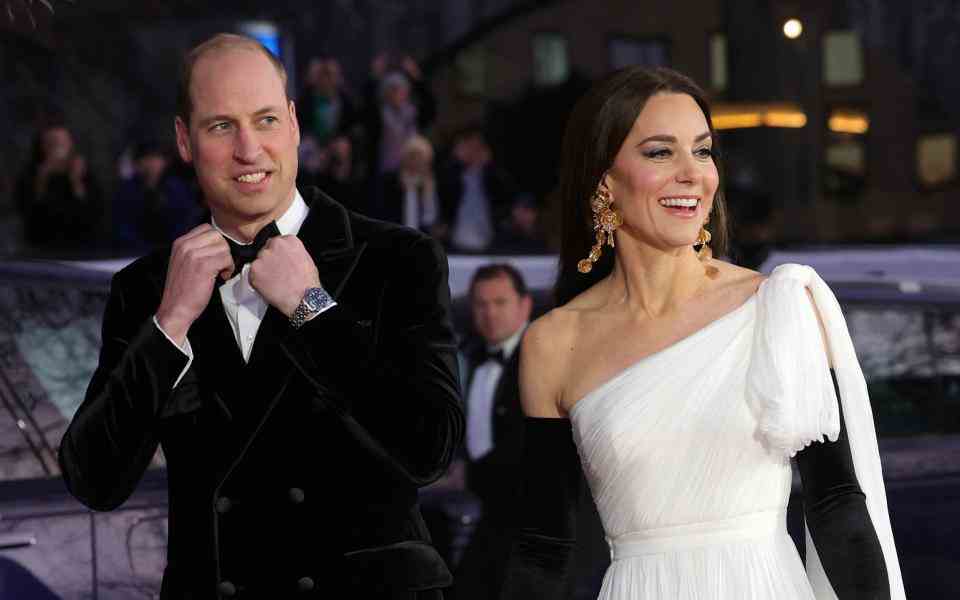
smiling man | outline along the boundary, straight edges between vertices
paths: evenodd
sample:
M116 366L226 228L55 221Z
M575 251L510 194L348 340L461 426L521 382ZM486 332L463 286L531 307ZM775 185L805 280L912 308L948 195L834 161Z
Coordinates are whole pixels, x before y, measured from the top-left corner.
M432 545L417 506L417 488L442 476L464 434L445 259L436 242L415 231L354 215L318 190L296 190L298 127L282 64L256 41L221 33L193 49L185 58L176 128L180 157L193 165L212 219L176 240L171 248L142 258L115 276L104 318L101 357L83 403L62 440L60 462L68 488L80 501L97 510L113 510L130 496L159 445L166 459L169 491L169 543L161 599L329 597L437 599L452 577Z

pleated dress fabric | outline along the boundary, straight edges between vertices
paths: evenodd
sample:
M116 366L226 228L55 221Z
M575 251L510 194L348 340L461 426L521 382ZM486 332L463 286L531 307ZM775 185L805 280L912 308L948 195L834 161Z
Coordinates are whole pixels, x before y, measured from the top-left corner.
M812 441L835 439L839 431L839 413L819 326L808 291L812 286L839 376L851 371L851 356L834 350L850 340L838 306L822 309L824 289L835 305L832 293L808 266L786 265L778 268L744 304L684 339L633 364L577 401L570 413L575 443L609 543L612 559L599 596L600 600L719 599L758 600L829 600L835 596L824 576L814 549L807 563L815 562L809 576L786 529L786 509L792 484L790 457ZM857 470L887 562L894 598L903 597L899 568L890 530L871 414L864 386L862 396L849 399L862 405L850 411L846 398L843 404ZM869 418L869 434L852 435L865 429L863 418Z

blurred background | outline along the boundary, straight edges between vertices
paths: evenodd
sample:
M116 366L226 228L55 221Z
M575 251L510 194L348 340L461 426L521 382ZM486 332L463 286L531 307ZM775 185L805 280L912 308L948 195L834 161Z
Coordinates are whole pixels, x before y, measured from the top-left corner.
M550 308L558 229L552 199L565 120L575 101L597 79L624 65L670 66L692 76L712 97L733 224L732 261L767 272L784 261L811 264L826 279L841 300L869 384L877 423L894 527L909 598L958 598L960 563L960 201L958 176L960 3L955 0L674 0L665 3L630 0L367 0L293 1L74 0L0 0L0 162L0 343L0 598L152 598L158 593L166 539L165 474L161 455L132 500L115 513L93 515L67 496L59 479L55 449L96 365L102 312L111 273L205 219L192 170L176 158L172 126L179 62L184 51L211 33L229 31L254 36L284 61L302 129L299 185L317 185L353 210L421 228L448 247L457 323L465 348L478 339L469 287L476 269L492 263L512 264L527 281L536 315ZM464 476L465 455L446 479L424 492L423 505L435 537L451 564L457 565L483 515L483 504ZM588 505L570 597L595 598L607 557L602 535ZM398 208L413 190L424 208L414 216Z

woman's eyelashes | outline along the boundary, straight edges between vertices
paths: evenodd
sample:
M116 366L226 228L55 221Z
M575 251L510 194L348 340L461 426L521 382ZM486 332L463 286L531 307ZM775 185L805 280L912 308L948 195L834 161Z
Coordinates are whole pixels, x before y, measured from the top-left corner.
M643 153L645 157L652 159L663 159L668 158L673 155L673 150L669 148L656 148L652 149L646 150ZM702 147L693 151L694 156L703 159L708 159L713 157L713 152L711 147Z

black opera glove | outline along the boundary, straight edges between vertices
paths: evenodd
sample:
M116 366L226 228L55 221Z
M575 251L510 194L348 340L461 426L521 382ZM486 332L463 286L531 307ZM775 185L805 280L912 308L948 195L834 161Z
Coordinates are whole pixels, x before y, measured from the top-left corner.
M578 453L572 435L572 425L567 418L542 418L524 417L524 448L522 460L522 491L518 528L514 533L513 543L501 596L502 600L553 600L562 596L571 555L576 542L576 521L582 476Z
M840 432L837 441L813 443L798 453L796 458L802 482L804 511L809 530L825 572L839 600L889 600L890 594L888 578L883 553L867 509L865 497L857 480L841 408L840 413ZM840 394L835 372L830 369L839 405Z

